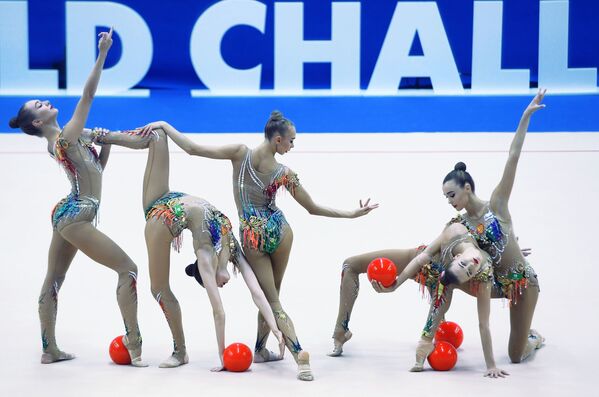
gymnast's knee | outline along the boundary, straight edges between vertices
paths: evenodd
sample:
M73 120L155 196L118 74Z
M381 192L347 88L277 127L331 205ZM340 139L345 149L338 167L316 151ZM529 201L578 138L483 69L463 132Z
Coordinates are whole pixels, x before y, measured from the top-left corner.
M137 278L138 271L138 267L137 266L131 259L127 258L127 259L118 271L119 275L133 276Z
M162 128L159 128L154 130L158 139L157 140L159 141L164 139L165 140L167 136L166 135L166 134Z
M153 296L159 303L164 300L171 302L178 302L174 294L170 288L170 285L153 285L150 289Z
M342 273L344 273L348 271L356 274L360 272L360 265L358 257L348 257L343 261L342 268Z

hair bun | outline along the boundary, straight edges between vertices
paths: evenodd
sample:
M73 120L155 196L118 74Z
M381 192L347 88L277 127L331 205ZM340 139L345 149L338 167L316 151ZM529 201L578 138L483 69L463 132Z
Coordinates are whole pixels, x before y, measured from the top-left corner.
M12 117L9 122L9 126L14 129L17 128L19 128L18 118L16 117Z
M466 168L466 164L462 162L459 162L455 164L454 169L456 171L464 171L465 173L467 166Z
M280 111L276 110L275 110L271 112L270 119L272 121L280 121L284 119L283 115Z

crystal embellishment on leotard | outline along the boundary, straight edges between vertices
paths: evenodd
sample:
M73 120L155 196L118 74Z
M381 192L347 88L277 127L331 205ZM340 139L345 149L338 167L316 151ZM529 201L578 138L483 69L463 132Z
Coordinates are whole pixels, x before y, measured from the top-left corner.
M179 198L183 197L185 193L175 192L169 192L157 200L145 210L146 221L151 218L161 219L167 225L173 234L172 246L175 251L179 252L182 245L182 230L187 227L187 223L185 211L183 206L180 202ZM173 228L177 229L173 233L172 230Z
M61 130L56 140L52 156L64 169L71 184L71 193L57 204L54 208L51 214L51 220L54 229L59 229L65 224L67 220L71 220L77 217L81 217L87 220L97 222L97 216L99 205L99 199L89 196L81 196L79 174L76 163L69 156L69 150L76 147L81 155L88 158L83 160L92 165L100 175L103 170L97 153L89 136L82 135L75 143L71 143L64 137Z
M435 289L439 281L440 274L444 271L443 265L437 262L432 261L422 266L419 272L416 276L416 281L420 286L420 292L424 295L426 288Z
M299 179L296 174L287 172L281 175L280 175L269 185L264 188L264 192L267 197L272 198L275 196L279 188L284 186L293 196L295 193L295 187L299 185Z
M229 241L229 247L230 255L229 259L232 263L237 264L237 249L234 236L232 234L232 225L228 217L211 205L205 205L205 221L207 225L208 231L210 233L212 245L214 246L217 255L223 250L222 242L224 237L230 236Z
M54 157L62 166L72 183L74 193L78 195L80 191L79 188L79 176L75 165L71 159L67 156L67 150L70 146L69 141L65 138L63 136L61 131L56 141L54 148ZM87 149L86 152L95 168L101 173L103 170L99 160L98 154L93 145L93 141L79 138L77 143Z
M51 219L53 227L56 228L61 220L70 218L71 219L82 213L87 212L94 217L94 225L97 218L95 215L97 214L99 206L99 201L93 197L79 196L76 194L72 193L55 205L51 213Z
M281 187L285 187L291 194L295 194L295 189L300 185L299 178L288 168L280 164L269 176L269 184L264 184L251 164L251 151L248 151L241 166L238 181L238 186L241 203L240 226L240 234L244 246L267 253L273 253L278 247L283 237L284 226L287 222L283 214L276 206L275 201L277 193ZM246 181L246 174L249 179Z
M479 224L476 228L473 228L468 220L463 215L459 215L451 221L459 222L468 228L479 245L484 250L490 255L493 262L494 276L495 286L500 289L510 305L517 304L518 298L528 286L530 278L535 276L534 270L527 262L521 263L517 262L507 266L507 270L505 265L499 266L501 262L503 253L507 246L509 239L509 234L502 228L498 219L489 208L483 216L483 223Z
M480 248L489 253L494 264L497 264L501 262L502 255L505 250L509 240L509 235L503 230L499 221L493 213L489 209L483 216L483 223L473 226L467 218L459 214L450 223L458 222L462 224L467 228L478 244Z
M420 285L420 289L423 296L426 289L430 291L431 308L425 325L422 332L423 337L432 338L436 330L432 330L435 325L435 320L440 314L440 309L446 299L446 287L440 282L440 278L443 272L454 259L453 250L458 244L474 240L474 236L469 233L462 235L458 235L445 246L442 249L440 256L436 256L428 263L424 265L416 276L416 280ZM469 289L473 294L477 294L481 283L493 282L494 278L493 268L489 260L481 264L479 271L469 280ZM420 251L426 247L419 247Z
M429 298L432 305L431 311L428 316L427 321L423 330L422 335L428 337L432 337L432 328L434 318L438 315L440 306L442 305L445 300L445 287L439 280L442 273L445 269L438 256L436 256L430 261L423 266L415 277L416 283L418 281L423 298L427 289L430 294ZM427 246L422 245L417 248L418 251L423 251Z
M282 212L278 210L274 212L267 211L261 211L253 210L257 214L240 218L240 224L244 245L251 247L253 249L257 249L263 252L272 253L277 249L281 239L282 226L286 221Z
M508 300L510 305L517 304L518 298L529 285L529 279L536 276L533 269L527 262L523 263L516 263L510 267L507 271L496 271L495 278L496 286L501 289L502 293Z

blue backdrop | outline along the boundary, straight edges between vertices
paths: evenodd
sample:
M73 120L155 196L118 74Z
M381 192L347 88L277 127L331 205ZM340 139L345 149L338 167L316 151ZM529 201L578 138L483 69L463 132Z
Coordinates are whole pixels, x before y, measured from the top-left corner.
M311 96L305 93L300 96L212 96L192 97L190 90L209 90L193 68L190 53L190 35L199 17L217 2L173 0L162 2L135 0L118 0L142 17L152 33L153 54L150 68L135 88L150 89L150 96L142 98L112 97L96 97L88 124L117 128L127 128L157 119L165 119L182 130L205 132L233 132L260 131L271 110L279 109L295 122L300 132L398 132L421 131L511 131L516 127L521 111L530 99L530 95L435 95L431 90L431 79L425 76L407 76L402 79L397 94L384 96L357 95L349 96ZM28 5L29 66L33 69L58 69L58 89L66 88L66 22L65 1L29 0ZM503 0L503 16L501 68L506 69L529 69L531 89L537 86L539 55L539 0ZM221 57L232 67L243 70L261 64L260 89L274 89L274 1L262 1L267 7L264 34L246 24L233 27L221 38ZM580 94L573 92L551 96L551 89L546 100L548 109L530 125L532 131L599 131L599 95L597 91ZM569 0L568 68L598 68L599 62L599 2L592 0ZM436 0L463 87L467 90L471 87L471 72L473 45L473 0ZM360 89L366 90L381 51L397 1L387 0L368 1L362 0L360 16ZM304 40L331 40L331 0L304 0ZM312 62L303 65L303 89L331 89L331 64ZM0 116L9 131L7 123L27 97L0 95ZM78 99L72 96L45 96L61 109L60 121L66 123ZM116 27L115 41L106 64L107 69L118 62L123 53ZM418 34L413 39L410 55L423 55ZM425 95L402 94L402 90L422 89Z

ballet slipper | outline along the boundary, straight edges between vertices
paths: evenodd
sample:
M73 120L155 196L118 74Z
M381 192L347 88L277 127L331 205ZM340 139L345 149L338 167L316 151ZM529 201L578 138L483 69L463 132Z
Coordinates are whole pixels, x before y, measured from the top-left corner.
M309 352L301 351L298 355L298 370L297 379L304 381L310 381L314 380L312 372L310 368L309 359Z
M545 338L541 335L536 330L532 329L530 329L528 338L533 344L535 348L535 349L539 349L544 346L545 342Z
M255 351L253 362L256 363L261 363L273 361L278 361L284 359L280 355L269 350L265 348L264 348L260 350L256 352Z
M331 357L338 357L342 355L343 351L343 345L352 338L353 335L351 331L347 330L344 334L339 337L333 336L334 342L334 346L333 350L329 353L327 355Z
M141 356L141 343L137 344L137 346L129 341L127 336L125 335L122 339L125 346L128 351L131 358L131 366L138 367L148 367L148 364L142 361Z
M159 368L172 368L179 367L179 366L187 364L189 362L189 358L186 352L182 356L180 353L174 353L159 365Z
M434 344L430 340L421 339L418 344L416 351L416 362L410 370L410 372L420 372L424 371L424 362L428 356L434 349Z
M41 357L41 363L44 364L50 364L56 362L71 360L75 358L75 355L63 352L64 351L56 350L58 351L50 352L44 352Z

